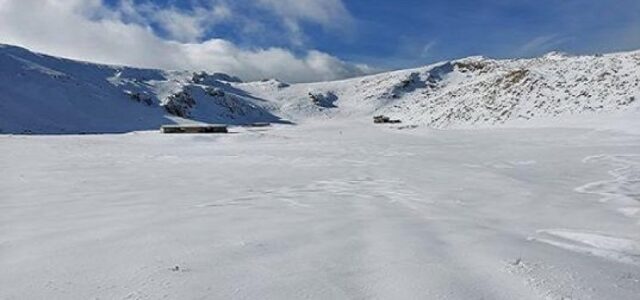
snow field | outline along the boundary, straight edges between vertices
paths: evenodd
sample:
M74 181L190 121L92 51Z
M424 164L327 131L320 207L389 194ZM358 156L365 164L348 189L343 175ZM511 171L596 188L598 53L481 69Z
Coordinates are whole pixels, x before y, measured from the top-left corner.
M421 128L402 130L391 127L376 127L366 122L310 122L297 126L281 126L259 130L235 128L232 135L162 135L151 131L119 135L53 136L0 136L2 179L0 183L0 254L1 299L173 299L232 298L237 299L326 298L533 299L635 299L640 292L640 278L638 214L622 214L619 210L637 206L636 163L640 141L639 135L579 128L547 128L438 131Z

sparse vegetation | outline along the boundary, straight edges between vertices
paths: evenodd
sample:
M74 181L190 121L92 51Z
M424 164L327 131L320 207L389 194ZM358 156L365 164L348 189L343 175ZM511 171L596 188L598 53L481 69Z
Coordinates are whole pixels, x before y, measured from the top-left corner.
M529 73L531 71L523 69L519 69L519 70L512 71L505 75L501 83L502 83L504 88L509 88L519 83L525 79Z
M463 73L470 72L475 72L482 71L486 69L487 69L488 65L487 63L479 61L460 61L453 64L455 68L459 71Z

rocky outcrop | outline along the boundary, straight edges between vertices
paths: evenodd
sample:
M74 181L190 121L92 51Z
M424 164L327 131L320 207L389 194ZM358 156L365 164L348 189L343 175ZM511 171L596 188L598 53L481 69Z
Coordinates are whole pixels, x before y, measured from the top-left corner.
M196 105L196 101L188 91L184 90L171 95L166 99L166 100L163 106L167 112L173 115L181 117L186 118L190 117L191 113L191 109Z
M336 108L335 102L339 99L338 98L333 92L329 91L330 92L320 93L315 93L309 92L309 97L312 103L316 106L323 108Z
M145 92L138 92L128 91L128 90L124 92L130 99L136 102L146 104L147 106L151 106L153 104L153 100L152 96Z
M222 82L242 83L242 79L222 73L216 73L210 74L206 72L200 72L198 73L193 73L191 78L191 82L195 84L208 85L218 85Z

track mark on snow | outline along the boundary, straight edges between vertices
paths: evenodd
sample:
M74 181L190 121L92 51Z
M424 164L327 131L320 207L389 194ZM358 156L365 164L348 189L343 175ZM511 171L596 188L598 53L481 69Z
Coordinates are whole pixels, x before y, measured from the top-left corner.
M251 195L224 201L219 201L194 205L198 208L233 207L253 207L269 202L278 201L292 208L303 209L311 208L317 205L325 205L331 201L348 199L355 200L385 200L393 204L398 204L414 210L420 210L424 205L434 203L425 199L400 180L386 179L376 179L368 177L338 180L319 180L301 185L284 186L260 191L252 191L245 193Z
M553 230L539 230L536 237L530 238L531 240L547 244L567 250L600 257L626 263L640 265L640 242L636 240L624 237L617 237L595 232L555 229Z
M606 163L616 167L607 173L614 179L594 182L586 184L575 189L576 192L601 196L600 202L609 203L616 206L616 210L627 217L636 217L640 212L640 155L597 155L584 158L582 163ZM637 238L621 237L610 234L599 232L559 229L539 230L535 237L529 238L531 240L547 244L567 250L631 264L640 264L640 242Z
M494 161L486 162L482 164L463 164L464 167L479 169L479 168L502 169L514 169L522 167L532 166L537 164L537 161L533 160L513 160L511 161Z
M256 197L240 197L225 201L220 201L208 203L204 203L195 205L195 207L200 208L226 207L232 206L241 207L245 207L250 206L252 205L252 201L256 200Z
M574 189L577 193L593 194L601 196L600 201L604 203L610 203L616 206L616 210L623 215L627 217L640 218L640 155L634 154L626 155L603 155L589 156L583 159L583 163L606 163L614 166L614 169L607 173L614 179L592 182Z
M583 163L605 163L614 165L615 169L607 173L614 179L594 182L576 188L576 191L581 193L594 194L602 196L601 202L632 200L626 202L631 203L640 202L640 155L598 155L596 156L590 156L583 159Z

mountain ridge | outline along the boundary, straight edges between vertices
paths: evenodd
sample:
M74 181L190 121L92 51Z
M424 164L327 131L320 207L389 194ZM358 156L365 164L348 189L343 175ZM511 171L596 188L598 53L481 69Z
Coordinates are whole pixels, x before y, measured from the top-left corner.
M32 52L16 46L0 45L0 130L4 133L88 133L123 132L154 129L165 123L200 122L239 125L255 122L302 122L308 119L355 118L369 118L375 114L386 114L412 124L441 128L491 126L519 120L632 110L638 110L640 94L640 51L621 52L601 55L580 56L552 53L537 58L500 60L477 56L442 62L422 67L381 73L337 81L291 84L274 79L243 83L239 78L219 73L146 69L81 62Z

